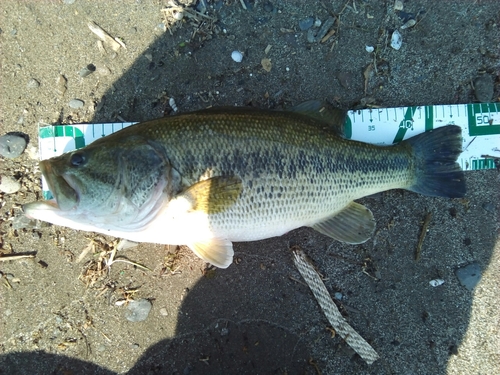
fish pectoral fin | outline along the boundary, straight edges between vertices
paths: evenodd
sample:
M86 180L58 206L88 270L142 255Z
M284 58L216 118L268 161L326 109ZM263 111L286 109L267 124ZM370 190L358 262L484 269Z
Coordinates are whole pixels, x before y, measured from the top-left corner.
M198 241L188 245L193 251L196 255L205 261L217 267L222 268L226 268L232 263L234 254L232 242L225 239L215 238L211 238L203 241Z
M222 177L213 177L209 179L197 182L184 191L181 195L191 203L191 210L196 211L201 211L208 214L212 214L222 212L224 211L235 203L239 197L242 190L242 182L240 178L236 177Z
M319 120L326 125L329 130L342 137L345 138L344 124L347 114L345 110L333 107L327 103L316 100L310 100L297 105L289 110L289 111L300 113L309 117Z
M321 222L314 224L312 228L323 234L342 242L353 244L358 244L366 242L372 235L375 229L375 221L372 213L369 209L362 205L354 202L352 202L338 213L331 217Z

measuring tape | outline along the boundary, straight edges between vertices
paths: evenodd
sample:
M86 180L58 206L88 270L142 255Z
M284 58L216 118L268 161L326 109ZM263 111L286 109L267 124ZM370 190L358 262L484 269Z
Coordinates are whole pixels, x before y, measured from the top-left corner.
M344 134L346 138L379 145L391 145L412 137L423 132L451 124L458 125L462 128L463 150L458 160L463 170L495 169L495 159L500 158L500 103L479 103L472 104L421 106L356 110L348 111L344 126ZM39 127L39 151L41 161L85 146L98 139L134 124L134 122L118 123L60 125ZM43 179L43 195L47 199L52 198L46 183Z
M495 158L500 158L500 103L480 103L473 104L423 106L392 108L368 109L356 111L349 111L344 128L346 138L380 145L390 145L412 137L423 132L443 126L454 124L462 127L463 149L458 161L463 170L495 169Z

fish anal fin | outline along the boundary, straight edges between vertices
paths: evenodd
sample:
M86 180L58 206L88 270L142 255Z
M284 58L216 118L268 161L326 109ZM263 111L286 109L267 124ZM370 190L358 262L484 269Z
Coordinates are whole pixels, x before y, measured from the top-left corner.
M364 206L355 202L352 202L338 213L333 216L313 225L312 228L323 234L342 242L353 244L358 244L366 242L372 235L375 229L375 221L372 212Z
M217 267L222 268L227 268L232 263L234 254L232 242L225 239L215 238L211 238L205 240L194 242L188 245L195 254L202 259L207 262Z
M240 178L234 177L222 177L213 177L206 180L200 181L194 184L184 191L181 195L191 203L191 210L196 211L201 211L208 214L220 213L224 211L235 203L239 197L242 190L242 182Z

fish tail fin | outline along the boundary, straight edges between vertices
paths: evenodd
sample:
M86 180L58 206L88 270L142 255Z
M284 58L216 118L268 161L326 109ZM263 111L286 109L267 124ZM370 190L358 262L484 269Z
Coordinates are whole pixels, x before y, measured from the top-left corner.
M415 183L407 189L424 195L453 198L459 198L465 196L466 190L464 173L460 166L456 161L462 150L462 146L461 127L454 125L448 125L416 136L411 138L406 141L413 149L414 155L416 162Z

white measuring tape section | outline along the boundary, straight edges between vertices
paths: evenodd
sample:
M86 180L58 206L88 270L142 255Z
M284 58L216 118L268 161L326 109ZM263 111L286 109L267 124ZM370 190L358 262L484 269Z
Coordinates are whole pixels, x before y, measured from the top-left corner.
M357 354L369 364L371 364L379 358L379 356L369 343L360 336L346 321L339 311L332 299L319 275L308 261L304 252L299 249L294 249L294 263L297 268L311 290L328 320L334 329Z

